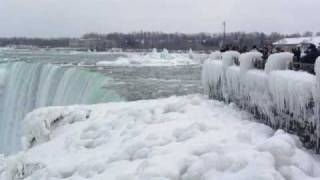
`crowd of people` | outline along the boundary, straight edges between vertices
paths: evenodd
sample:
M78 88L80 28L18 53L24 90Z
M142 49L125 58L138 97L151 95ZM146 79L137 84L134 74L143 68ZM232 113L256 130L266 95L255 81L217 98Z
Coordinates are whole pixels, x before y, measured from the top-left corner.
M297 46L297 47L291 49L291 51L294 55L294 61L297 62L303 63L314 64L316 60L320 55L320 49L317 48L314 44L310 44L303 53L301 47ZM279 47L273 47L275 46L268 44L270 45L266 45L262 48L258 48L258 47L254 45L251 49L245 46L241 48L237 46L228 45L221 49L221 52L229 51L230 50L237 51L241 53L243 53L251 51L257 51L262 53L263 55L263 59L267 59L271 54L276 53L285 52L287 51Z
M239 46L228 45L221 49L221 52L229 51L230 50L237 51L241 53L243 53L251 51L256 51L262 53L263 63L256 66L259 68L263 69L268 58L271 54L276 53L285 52L289 52L293 53L294 56L293 61L293 65L292 69L299 70L305 70L311 73L314 73L313 67L316 61L316 60L320 55L320 49L319 49L313 44L309 44L305 50L301 50L301 46L298 46L290 49L284 49L279 47L275 47L271 44L269 44L264 46L261 48L256 47L258 46L253 46L252 48L244 47L240 48Z

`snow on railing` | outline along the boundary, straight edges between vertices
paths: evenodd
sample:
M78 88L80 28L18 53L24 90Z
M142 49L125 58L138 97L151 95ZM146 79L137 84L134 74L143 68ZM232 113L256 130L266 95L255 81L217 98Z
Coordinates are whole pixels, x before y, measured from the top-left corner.
M251 112L258 119L270 126L276 129L281 128L298 135L307 146L316 149L319 153L320 147L320 61L319 57L315 67L316 76L305 72L287 70L294 56L290 53L280 53L271 55L268 59L264 70L255 69L256 65L262 61L262 54L258 52L250 52L238 55L233 52L227 52L222 54L222 61L206 61L203 66L202 82L205 88L205 92L210 98L222 100L235 103L241 108ZM240 66L236 66L234 62L239 58Z
M294 54L290 53L286 52L287 53L278 53L270 55L266 64L265 69L266 72L269 73L272 71L279 70L285 70L289 68L289 64L292 63Z

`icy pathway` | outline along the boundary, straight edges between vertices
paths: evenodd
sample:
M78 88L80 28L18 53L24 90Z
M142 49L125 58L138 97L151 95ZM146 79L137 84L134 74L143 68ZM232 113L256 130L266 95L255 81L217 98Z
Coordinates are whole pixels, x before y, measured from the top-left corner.
M14 156L0 160L0 180L60 180L64 179L79 180L89 179L104 180L285 180L309 180L320 179L320 163L317 156L313 155L302 148L300 143L296 138L281 131L275 132L266 126L250 121L250 116L231 105L226 105L220 102L208 100L198 95L183 97L173 97L165 99L123 103L115 103L87 106L45 108L36 111L29 115L26 120L27 127L26 137L30 139L35 138L32 143L26 143L26 146L33 147L24 152ZM61 121L52 123L58 116Z

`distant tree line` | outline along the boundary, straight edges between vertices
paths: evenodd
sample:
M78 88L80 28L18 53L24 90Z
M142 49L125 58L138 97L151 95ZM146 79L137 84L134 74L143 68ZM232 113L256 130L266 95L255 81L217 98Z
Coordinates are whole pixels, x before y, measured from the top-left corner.
M282 34L275 32L268 34L261 32L253 32L249 33L241 32L237 32L227 33L225 39L222 33L218 33L214 34L206 33L189 34L177 33L149 32L118 33L101 34L95 33L88 33L82 36L81 39L94 39L97 41L110 43L111 45L104 43L96 43L99 44L104 47L96 47L102 50L105 50L110 48L135 49L149 49L154 48L161 49L166 48L170 50L186 50L190 49L197 50L206 50L219 49L223 45L228 45L228 44L240 47L251 47L255 45L258 47L262 47L266 44L270 44L283 38L288 37L299 37L316 35L320 35L320 32L314 34L313 32L308 31L302 34L298 33L290 34ZM40 38L0 38L0 46L17 45L31 45L41 47L68 47L71 39L67 38L46 39Z
M175 33L149 32L120 33L101 34L95 33L88 33L82 36L82 38L87 39L102 39L110 41L113 41L113 45L115 48L130 49L147 49L154 48L161 49L166 48L170 50L186 50L190 49L197 50L209 50L222 48L222 46L230 45L240 47L247 47L249 48L253 46L262 47L267 44L271 44L283 38L292 37L304 37L311 36L315 35L320 36L320 32L314 34L312 31L307 31L302 34L298 33L288 34L282 34L275 32L268 34L261 32L253 32L249 33L243 32L235 32L227 33L225 39L222 33L218 33L214 34L206 33L191 34Z
M224 38L223 34L213 34L205 33L191 34L173 33L151 32L137 32L128 34L120 33L100 34L94 33L90 33L86 34L81 38L88 39L101 39L110 40L114 42L116 48L131 49L147 49L154 48L161 49L166 48L170 50L186 50L190 49L197 50L208 50L221 48L222 45L230 44L240 46L238 47L246 46L250 47L254 45L263 46L262 44L271 43L276 41L286 36L278 33L272 33L269 35L262 33L258 32L248 33L241 32L227 33L225 39Z
M15 37L11 38L0 38L0 46L3 47L13 45L24 45L42 47L47 47L51 48L58 47L68 47L69 45L69 38L52 38L48 39L44 38L34 38L18 37Z

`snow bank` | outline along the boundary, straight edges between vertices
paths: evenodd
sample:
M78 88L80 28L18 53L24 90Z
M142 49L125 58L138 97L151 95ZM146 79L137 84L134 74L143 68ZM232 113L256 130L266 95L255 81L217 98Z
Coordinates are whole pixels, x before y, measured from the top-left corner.
M127 57L119 57L117 60L113 61L100 61L96 63L96 65L101 66L168 66L183 65L198 64L201 62L197 58L193 58L197 56L190 56L190 54L169 53L169 51L165 49L160 53L155 50L152 51L154 52L148 53L143 55L134 53L135 54L131 54Z
M56 108L55 114L69 114L71 108L75 114L80 114L71 122L67 119L61 120L60 125L50 131L50 140L11 157L0 159L0 180L18 180L49 179L60 180L64 179L85 180L179 180L210 180L214 179L225 180L246 180L250 179L259 180L279 180L290 179L295 180L320 179L320 163L314 155L303 149L298 139L280 130L276 132L264 125L250 121L250 116L240 111L232 105L226 105L220 102L207 100L200 96L195 95L184 97L173 97L165 99L123 103L114 103L80 107ZM42 117L43 119L36 122L41 123L52 118L53 109L49 108L48 112L44 109L33 112L33 117ZM83 118L83 110L90 110L90 116ZM33 122L32 118L27 118L24 123ZM39 127L35 122L34 129Z
M287 70L289 68L289 64L293 61L293 56L295 56L291 53L286 52L282 53L278 53L270 55L266 63L265 70L268 73L272 72L270 71L281 70Z
M305 142L308 146L316 149L320 148L320 125L318 125L320 114L320 99L319 95L320 89L320 64L320 59L315 67L317 74L317 78L313 75L303 72L299 72L286 70L280 71L278 70L286 69L292 58L292 54L288 53L281 53L272 55L269 59L265 71L255 69L255 64L261 61L261 54L256 52L250 52L240 55L240 67L233 65L227 61L222 63L222 65L218 63L204 63L203 68L203 83L206 90L205 92L211 98L221 99L227 102L235 102L238 106L251 112L258 119L274 128L282 128L288 131L293 132L301 137L306 139ZM211 73L204 73L209 70ZM224 68L223 63L227 64Z

